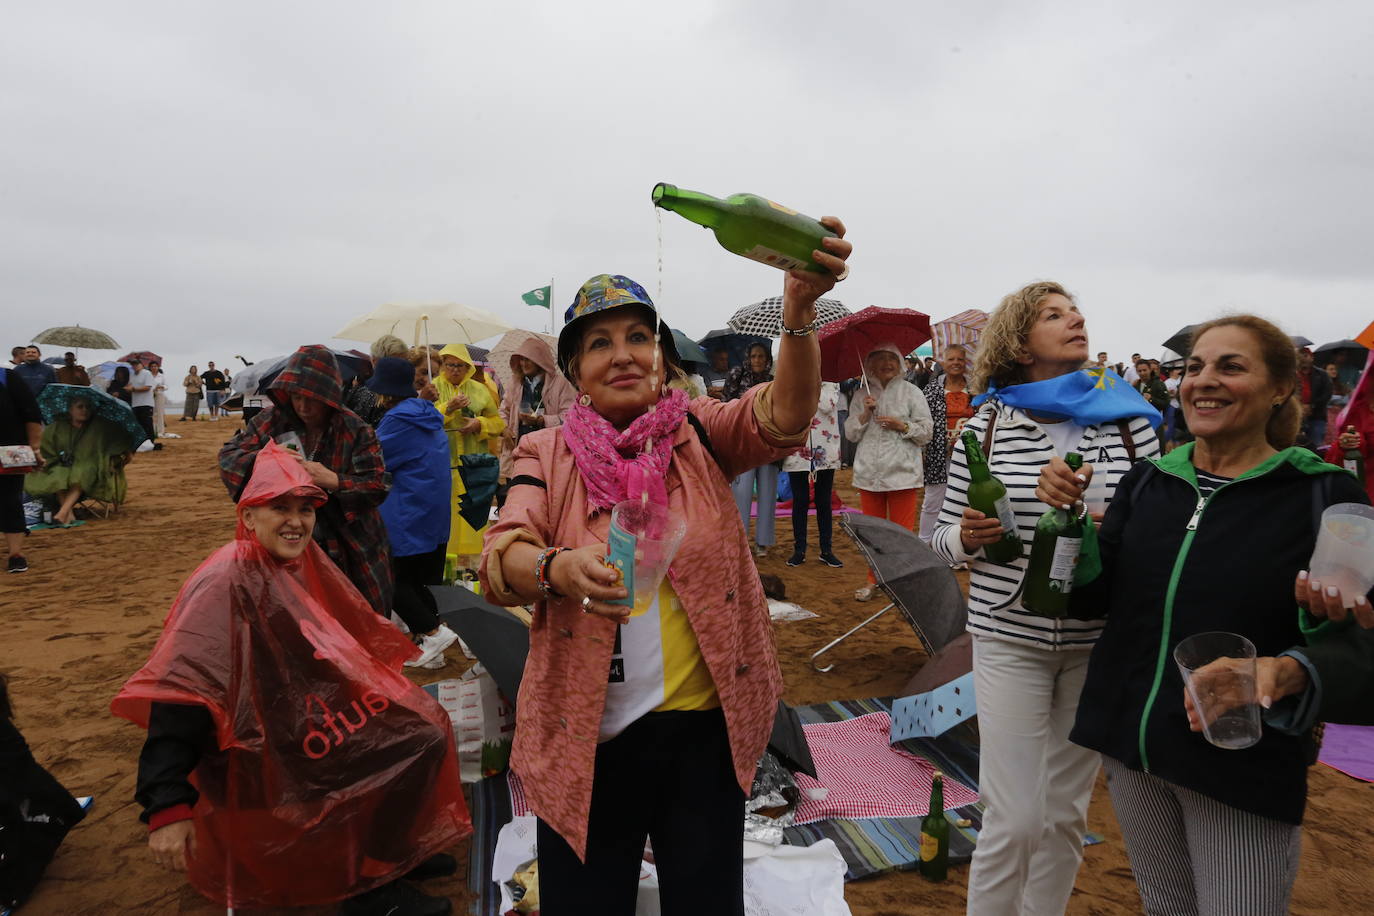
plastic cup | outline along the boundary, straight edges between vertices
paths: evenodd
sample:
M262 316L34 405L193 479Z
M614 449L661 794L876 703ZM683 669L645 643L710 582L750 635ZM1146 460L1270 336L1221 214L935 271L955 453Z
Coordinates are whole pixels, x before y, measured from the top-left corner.
M1344 607L1352 607L1357 596L1366 594L1374 585L1374 507L1355 503L1331 505L1323 512L1320 532L1309 565L1310 578L1318 581L1323 588L1334 586L1340 589Z
M1106 511L1110 500L1113 494L1113 489L1108 482L1108 471L1105 465L1099 469L1095 465L1093 475L1083 495L1083 502L1089 513L1096 517L1101 517Z
M627 500L619 503L612 509L611 526L633 544L633 607L630 616L637 616L647 611L654 599L686 532L686 525L683 519L663 506L641 500ZM616 556L617 532L612 532L612 558Z
M1203 735L1210 744L1225 749L1243 749L1257 743L1261 735L1261 711L1256 694L1256 648L1246 637L1226 632L1206 632L1186 638L1174 649L1174 656L1189 695L1203 722Z

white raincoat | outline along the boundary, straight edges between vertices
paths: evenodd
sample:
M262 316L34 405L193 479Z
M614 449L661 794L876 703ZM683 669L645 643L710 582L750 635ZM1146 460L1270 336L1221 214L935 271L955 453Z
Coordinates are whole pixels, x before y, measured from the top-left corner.
M858 443L854 463L853 486L872 492L890 492L923 487L922 446L931 440L933 432L933 422L927 401L920 389L898 376L883 387L870 375L869 384L878 404L866 424L861 421L863 399L868 393L862 385L855 389L844 432L847 438ZM885 429L877 422L880 415L907 421L907 432ZM884 347L897 355L902 357L895 347Z

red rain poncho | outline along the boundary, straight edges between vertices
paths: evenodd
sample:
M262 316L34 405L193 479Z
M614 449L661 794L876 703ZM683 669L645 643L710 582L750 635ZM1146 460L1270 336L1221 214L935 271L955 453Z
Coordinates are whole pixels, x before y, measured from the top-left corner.
M183 585L149 660L124 686L111 705L113 713L147 727L151 703L202 704L214 719L216 751L206 752L190 778L200 793L193 815L197 850L189 860L190 883L206 896L227 906L302 906L334 902L391 881L470 832L449 718L436 701L401 674L401 663L418 652L413 644L373 611L361 595L313 541L298 559L283 562L268 553L240 522L235 541L212 554ZM239 510L288 493L324 498L291 454L272 443L261 451Z

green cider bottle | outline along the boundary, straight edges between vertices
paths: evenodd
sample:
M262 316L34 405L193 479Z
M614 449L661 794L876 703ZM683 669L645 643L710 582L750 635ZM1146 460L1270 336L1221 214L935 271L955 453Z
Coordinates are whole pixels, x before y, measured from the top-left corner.
M945 815L943 795L943 774L939 771L934 771L928 813L922 820L920 831L920 855L919 870L924 877L933 881L943 881L947 879L948 859L949 823Z
M1354 474L1361 484L1366 483L1366 469L1363 455L1360 448L1351 448L1343 450L1342 461L1342 467ZM1345 432L1352 435L1356 433L1356 428L1352 425L1348 425Z
M1059 619L1068 616L1069 597L1084 535L1083 513L1078 511L1080 503L1075 503L1069 512L1056 506L1045 512L1037 522L1024 584L1022 604L1025 609L1039 616ZM1069 467L1076 472L1082 467L1082 457L1077 453L1070 453L1064 458Z
M822 273L825 269L813 260L812 251L823 250L821 239L837 235L816 220L757 195L741 193L721 199L702 193L680 189L671 184L659 183L653 188L652 197L655 206L675 212L687 219L712 230L721 246L733 253L784 270L803 269Z
M969 507L984 514L988 518L997 518L1004 530L1003 537L998 542L984 546L984 558L993 563L1009 565L1023 556L1023 543L1018 533L1016 519L1004 484L991 473L981 447L972 431L965 430L962 435L970 477L967 498Z

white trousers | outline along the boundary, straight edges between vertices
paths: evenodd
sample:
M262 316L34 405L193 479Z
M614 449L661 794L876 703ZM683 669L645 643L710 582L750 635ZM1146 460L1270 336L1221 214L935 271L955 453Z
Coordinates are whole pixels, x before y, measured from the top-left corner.
M922 542L929 545L938 519L939 512L945 498L947 484L926 484L923 497L920 515L919 537Z
M1073 724L1089 660L1090 650L1050 651L1012 641L973 635L974 672L981 744L979 787L986 810L970 870L967 913L994 916L1063 914L1080 864L1089 803L1101 755L1066 740Z

